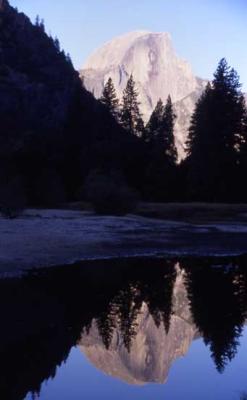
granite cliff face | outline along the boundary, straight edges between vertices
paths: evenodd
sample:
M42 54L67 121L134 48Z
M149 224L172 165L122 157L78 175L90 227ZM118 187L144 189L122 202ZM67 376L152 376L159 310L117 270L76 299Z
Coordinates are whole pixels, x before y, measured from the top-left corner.
M174 287L173 294L173 311L171 316L170 327L167 334L163 324L158 327L155 323L153 318L149 312L147 304L143 303L136 322L136 334L133 338L129 352L126 348L118 325L114 330L111 343L109 349L106 349L104 345L98 329L96 321L94 321L88 333L82 333L81 340L79 344L81 350L95 367L107 374L120 379L127 383L131 384L142 385L150 382L163 383L167 380L169 370L173 362L178 358L186 354L193 339L196 335L197 331L192 319L185 287L183 272L179 271Z
M120 36L105 44L93 54L88 59L80 72L81 77L83 77L86 88L92 92L97 98L101 96L103 87L110 76L112 78L119 98L121 98L123 90L130 75L133 74L139 93L141 105L141 110L146 123L157 102L160 98L165 102L169 94L176 106L177 119L175 136L180 160L185 154L184 147L186 138L186 134L192 112L196 101L205 86L205 81L195 77L189 64L185 61L177 56L173 48L171 38L168 33L155 33L144 31L137 31Z

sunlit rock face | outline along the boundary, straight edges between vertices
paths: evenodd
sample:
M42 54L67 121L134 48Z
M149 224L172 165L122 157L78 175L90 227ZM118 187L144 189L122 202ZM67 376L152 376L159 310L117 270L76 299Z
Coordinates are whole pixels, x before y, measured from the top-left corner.
M97 98L101 96L104 85L110 76L112 78L119 98L121 98L129 76L133 74L140 96L141 110L146 123L157 102L160 98L165 102L169 94L176 105L177 120L175 136L180 159L185 156L185 148L186 134L190 119L196 100L202 91L206 82L198 78L193 74L191 66L185 61L177 56L172 45L171 36L167 33L155 33L144 31L139 31L126 34L116 38L104 45L88 58L80 73L84 80L84 83L87 89L94 93Z
M178 358L186 354L192 341L196 334L196 329L193 323L183 279L183 273L179 272L175 284L173 294L173 309L170 322L170 327L167 333L162 322L158 327L149 311L146 303L143 303L138 316L135 322L135 334L131 342L130 351L126 349L119 326L114 329L111 343L108 350L103 343L96 321L93 321L92 325L88 332L82 334L79 345L81 350L95 367L107 374L120 379L127 383L131 384L142 385L148 383L164 383L167 379L169 370L173 362Z

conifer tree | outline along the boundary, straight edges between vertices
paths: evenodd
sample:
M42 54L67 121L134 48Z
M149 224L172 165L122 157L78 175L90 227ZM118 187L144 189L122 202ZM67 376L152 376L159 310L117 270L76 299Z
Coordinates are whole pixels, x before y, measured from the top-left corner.
M135 86L135 82L132 75L131 75L128 81L125 89L123 93L123 99L121 111L121 117L120 119L123 127L130 133L135 135L140 136L140 126L142 117L139 109L138 94Z
M58 38L56 37L55 36L54 43L54 44L58 52L62 51L61 50L60 42Z
M242 128L242 132L239 139L238 149L239 163L238 167L239 171L237 183L238 187L238 200L246 202L247 200L247 189L246 185L243 185L243 181L244 182L246 178L247 164L247 112L246 101L244 98L245 115L243 119Z
M45 26L44 19L40 19L39 15L37 15L35 21L35 26L39 28L44 32L45 32Z
M187 144L189 169L189 175L188 180L190 193L197 199L215 201L220 200L224 201L233 199L237 190L236 186L238 166L241 155L242 144L244 141L244 130L243 128L246 111L244 100L240 87L239 78L235 70L229 67L225 59L222 59L219 64L214 76L213 84L208 84L204 92L198 102L194 113L192 117Z
M40 25L40 18L38 14L35 19L35 26L39 27Z
M161 99L159 99L155 108L151 115L146 127L146 134L145 141L148 143L153 144L155 140L155 139L159 134L161 127L163 123L164 113L164 105Z
M145 126L143 120L141 116L140 117L137 121L136 126L136 134L137 136L142 138L143 139L145 138L146 132Z
M174 130L174 126L176 117L170 95L169 95L164 109L163 124L163 132L161 132L161 142L164 147L164 149L165 155L167 159L171 164L175 165L177 158L177 150L175 145Z
M45 24L44 19L41 19L40 23L40 27L43 32L45 32Z
M151 116L146 128L147 132L146 141L152 144L152 147L155 147L156 151L160 152L169 163L174 164L176 163L177 156L177 152L174 140L174 125L176 116L173 109L172 101L169 95L165 106L160 98Z
M165 107L161 100L159 100L153 112L147 125L147 143L151 143L148 147L148 155L146 172L147 192L147 196L151 195L154 198L159 201L169 200L175 197L176 187L174 183L176 179L177 166L176 165L177 154L174 139L174 126L175 116L170 96L169 95Z
M71 64L69 65L73 67L73 65L71 57L69 53L68 52L65 56L66 60L68 63L69 64Z
M115 88L111 77L110 77L104 87L102 95L100 99L101 103L105 105L111 114L117 119L119 118L119 101L117 97Z

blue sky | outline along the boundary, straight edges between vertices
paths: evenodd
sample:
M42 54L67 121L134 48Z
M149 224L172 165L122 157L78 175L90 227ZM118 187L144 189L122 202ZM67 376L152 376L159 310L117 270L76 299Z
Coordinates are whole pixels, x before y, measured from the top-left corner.
M112 0L10 0L11 4L28 15L33 21L38 13L45 20L46 30L59 38L62 46L71 56L76 68L80 68L90 53L106 41L122 33L141 29L159 32L165 31L170 32L177 53L191 63L195 73L202 78L211 78L220 58L225 57L228 61L239 73L244 90L247 91L247 0Z

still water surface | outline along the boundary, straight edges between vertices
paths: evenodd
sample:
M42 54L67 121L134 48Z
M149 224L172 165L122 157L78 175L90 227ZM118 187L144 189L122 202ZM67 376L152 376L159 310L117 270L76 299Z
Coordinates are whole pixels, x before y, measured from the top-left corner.
M247 257L214 259L186 258L180 259L136 259L86 262L69 268L63 267L31 273L21 280L7 280L0 282L0 305L2 318L0 354L0 399L7 400L39 399L43 400L120 399L136 400L167 399L213 399L244 399L247 392Z

